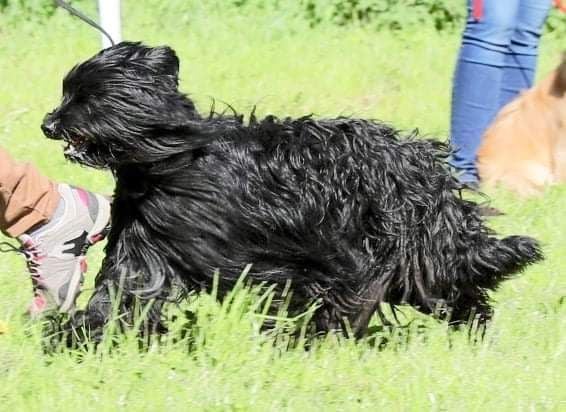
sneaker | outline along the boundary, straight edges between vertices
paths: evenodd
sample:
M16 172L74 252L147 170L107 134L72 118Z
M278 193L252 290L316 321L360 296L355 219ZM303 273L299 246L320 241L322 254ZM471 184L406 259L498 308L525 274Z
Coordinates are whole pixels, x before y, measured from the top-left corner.
M86 253L89 247L103 239L108 231L110 216L110 203L108 199L100 195L92 193L64 184L59 184L58 188L61 198L58 208L50 221L34 230L19 237L21 244L21 251L25 254L34 289L34 297L28 311L31 316L35 317L47 310L56 309L63 313L73 311L87 268Z

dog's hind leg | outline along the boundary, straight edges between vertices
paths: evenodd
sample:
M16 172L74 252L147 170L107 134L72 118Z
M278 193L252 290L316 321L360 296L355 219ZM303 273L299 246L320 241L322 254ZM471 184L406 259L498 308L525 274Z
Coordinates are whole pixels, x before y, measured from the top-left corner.
M371 299L377 292L367 292L357 305L350 304L348 308L340 307L336 306L336 302L324 304L316 310L313 320L317 333L325 334L332 331L341 333L346 337L362 338L366 333L369 322L379 305L379 299Z
M354 337L357 339L364 337L367 332L370 320L379 308L379 307L382 302L384 289L381 280L375 279L369 285L361 297L361 301L362 301L359 312L350 318L350 324ZM382 320L386 322L383 318Z

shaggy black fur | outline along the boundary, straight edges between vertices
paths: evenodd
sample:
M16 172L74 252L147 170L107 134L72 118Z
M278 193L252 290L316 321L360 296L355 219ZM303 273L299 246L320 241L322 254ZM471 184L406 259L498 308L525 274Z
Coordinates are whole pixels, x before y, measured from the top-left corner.
M63 103L45 118L42 128L47 136L67 142L66 157L86 165L113 170L117 182L105 260L96 281L96 290L84 312L75 314L72 325L86 324L94 334L107 322L110 314L109 288L121 285L125 292L120 311L131 313L134 296L163 302L179 289L186 292L211 288L214 272L220 272L220 297L232 288L247 263L253 265L248 278L283 289L289 280L292 288L291 312L304 311L311 302L320 302L313 321L317 331L343 329L346 320L357 337L365 333L369 320L382 303L410 305L427 314L442 306L449 308L451 322L464 322L476 313L482 321L491 317L487 294L501 282L542 257L535 239L517 236L496 239L485 226L476 203L462 199L459 185L446 167L447 147L436 141L401 137L396 130L376 121L348 118L318 120L308 116L297 119L269 117L244 124L239 117L215 114L200 116L191 100L178 90L178 58L169 47L150 48L138 43L122 43L105 50L71 70L63 81ZM159 322L161 304L156 304L150 318Z

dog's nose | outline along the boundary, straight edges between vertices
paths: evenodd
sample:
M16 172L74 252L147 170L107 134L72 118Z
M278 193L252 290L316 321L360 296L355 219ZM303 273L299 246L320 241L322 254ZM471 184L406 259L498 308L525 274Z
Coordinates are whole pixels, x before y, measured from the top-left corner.
M57 122L54 120L48 117L45 118L41 126L41 129L46 137L53 139L56 139L57 137L55 133L56 131Z

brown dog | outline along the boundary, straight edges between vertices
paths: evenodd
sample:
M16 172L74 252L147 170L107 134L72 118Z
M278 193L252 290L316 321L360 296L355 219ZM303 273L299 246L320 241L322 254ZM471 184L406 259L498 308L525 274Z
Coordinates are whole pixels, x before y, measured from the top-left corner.
M534 87L521 94L518 98L504 106L484 136L477 156L477 166L482 184L489 186L499 184L524 196L540 194L545 185L560 182L566 182L566 53L564 53L561 65L547 77Z

